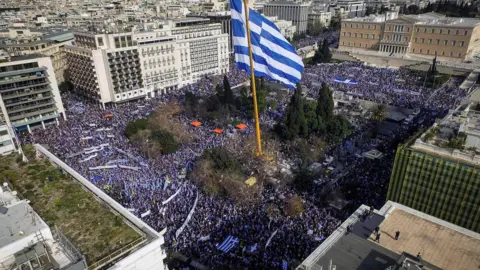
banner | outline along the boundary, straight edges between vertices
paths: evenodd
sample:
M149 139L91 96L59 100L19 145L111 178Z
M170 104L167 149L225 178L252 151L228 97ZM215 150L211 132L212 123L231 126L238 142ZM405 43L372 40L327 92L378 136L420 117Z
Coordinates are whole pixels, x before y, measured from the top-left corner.
M139 171L140 168L138 167L134 167L122 165L118 165L118 167L124 169L128 169L136 171Z
M141 214L141 218L145 218L143 217L147 216L151 214L151 211L149 210L146 212Z
M190 220L195 210L198 200L199 196L197 190L196 198L194 202L194 204L189 214L184 222L180 228L176 231L175 236L177 239L182 232Z
M276 234L277 234L278 230L278 229L274 231L268 240L265 246L266 249L270 244L271 241Z
M106 169L117 168L117 165L109 165L107 166L101 166L93 167L89 167L89 170L97 170Z
M79 161L79 163L82 163L88 161L97 156L96 152L95 154L88 157L84 159Z
M164 205L171 201L173 199L180 193L181 189L180 187L176 192L176 193L171 196L166 200L162 202L162 205Z

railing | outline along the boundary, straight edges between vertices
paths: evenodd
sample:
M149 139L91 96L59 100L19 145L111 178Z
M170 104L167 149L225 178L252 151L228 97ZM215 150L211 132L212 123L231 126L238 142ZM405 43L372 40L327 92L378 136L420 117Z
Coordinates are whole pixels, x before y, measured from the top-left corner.
M127 245L116 251L101 259L94 263L87 267L91 270L99 269L125 254L134 249L138 246L146 242L147 240L146 238L142 237L141 237Z
M69 259L71 261L70 265L79 263L80 261L84 265L84 269L87 269L87 265L85 257L79 251L71 242L61 231L55 224L53 231L52 229L52 234L54 238L64 249L65 254Z

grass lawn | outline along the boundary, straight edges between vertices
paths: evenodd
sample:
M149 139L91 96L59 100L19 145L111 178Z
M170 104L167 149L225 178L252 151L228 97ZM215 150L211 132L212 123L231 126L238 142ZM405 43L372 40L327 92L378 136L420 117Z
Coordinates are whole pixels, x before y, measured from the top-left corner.
M89 265L130 243L142 237L139 233L123 222L121 216L117 216L95 198L93 194L84 190L81 185L67 174L63 174L47 160L35 160L30 158L30 163L21 162L18 155L12 154L8 156L0 157L0 181L8 180L21 197L30 200L30 204L33 208L49 226L56 225L65 235L80 251L86 258Z

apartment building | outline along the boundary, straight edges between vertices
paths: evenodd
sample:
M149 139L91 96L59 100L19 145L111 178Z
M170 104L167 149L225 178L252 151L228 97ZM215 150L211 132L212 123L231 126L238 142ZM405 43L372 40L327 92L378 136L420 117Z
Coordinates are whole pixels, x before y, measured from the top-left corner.
M263 14L266 16L277 16L280 20L292 21L295 26L298 33L305 33L307 29L308 20L308 16L310 5L306 4L293 2L273 1L274 2L265 3L263 7Z
M479 152L480 142L480 129L478 128L480 111L478 104L471 104L462 109L448 115L424 133L413 137L406 143L398 147L387 195L387 199L400 203L470 230L480 233L480 176L477 171L480 160Z
M393 18L390 15L384 16L371 17L352 19L342 21L340 38L339 49L344 51L363 50L371 50L393 54L406 54L414 56L430 57L432 58L436 55L441 59L455 61L462 61L471 59L476 55L480 54L480 20L467 18L451 18L435 13L428 13L419 15L409 15Z
M180 20L170 21L159 27L153 25L138 32L106 33L75 32L75 45L66 47L72 83L75 91L85 96L98 101L103 106L107 103L113 103L125 101L136 98L149 97L175 90L187 84L193 83L205 76L222 74L228 72L229 41L228 34L222 34L222 24L209 24L208 19L190 18L185 18Z
M0 30L0 49L2 49L11 56L15 56L31 54L40 54L51 57L56 79L58 83L64 82L67 75L67 65L66 54L64 50L64 45L69 45L73 43L73 33L67 29L57 28L51 28L43 29L37 28L33 29L25 28L10 28L5 30Z
M0 102L3 121L8 129L14 128L18 131L25 130L31 131L36 128L44 128L51 124L58 124L58 117L66 118L65 111L61 99L56 80L51 58L46 56L32 54L23 56L9 58L8 61L0 63Z

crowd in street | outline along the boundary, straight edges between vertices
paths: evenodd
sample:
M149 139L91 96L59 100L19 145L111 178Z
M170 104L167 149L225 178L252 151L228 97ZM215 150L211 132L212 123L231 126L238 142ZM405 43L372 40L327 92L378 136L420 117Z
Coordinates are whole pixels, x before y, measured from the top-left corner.
M320 45L322 44L324 39L327 39L330 48L338 48L339 35L339 31L337 30L327 30L322 33L316 36L307 36L304 38L297 41L292 42L295 48L299 49L305 47L320 43Z
M261 194L260 202L252 205L239 204L228 198L209 196L186 175L195 165L195 159L201 155L205 149L227 145L252 132L253 122L248 119L241 119L249 127L243 132L238 132L233 136L228 136L229 126L224 134L218 135L211 131L217 126L207 123L199 127L189 125L193 120L182 114L176 116L178 121L185 125L185 130L195 139L172 154L153 156L145 155L125 135L125 127L130 121L144 117L152 113L163 104L175 101L182 102L184 91L190 91L199 97L214 93L216 83L221 83L222 78L203 78L198 82L173 92L146 100L139 100L102 108L74 94L64 94L62 98L67 110L67 121L61 121L58 127L51 126L44 130L38 129L21 139L26 143L39 143L45 145L68 164L158 231L166 228L165 241L170 248L216 269L282 269L287 262L289 269L301 262L327 237L332 233L351 212L353 208L366 204L378 207L384 202L393 156L392 143L407 138L417 127L419 121L426 125L434 120L438 113L451 106L461 97L466 95L453 83L434 92L417 85L419 78L406 70L377 69L354 63L324 64L305 69L302 84L309 89L308 96L315 99L321 82L327 82L332 90L345 92L354 96L403 107L426 108L410 126L398 125L391 135L365 139L364 133L368 131L368 121L356 123L357 129L339 145L332 147L328 154L344 165L345 171L336 185L343 188L350 206L345 211L337 211L325 206L314 192L299 193L290 187L279 189L265 187ZM286 217L281 213L273 217L267 213L270 204L282 207L284 200L294 194L300 195L305 209L302 215L297 217ZM277 111L271 108L261 116L261 123L274 123L280 119L286 104L279 104ZM371 161L354 154L375 148L385 151L385 159ZM228 77L232 86L245 82L248 78L246 73L232 67ZM229 252L223 252L217 248L228 236L233 236L239 240ZM355 79L357 84L334 83L335 78ZM105 117L106 113L114 116Z

